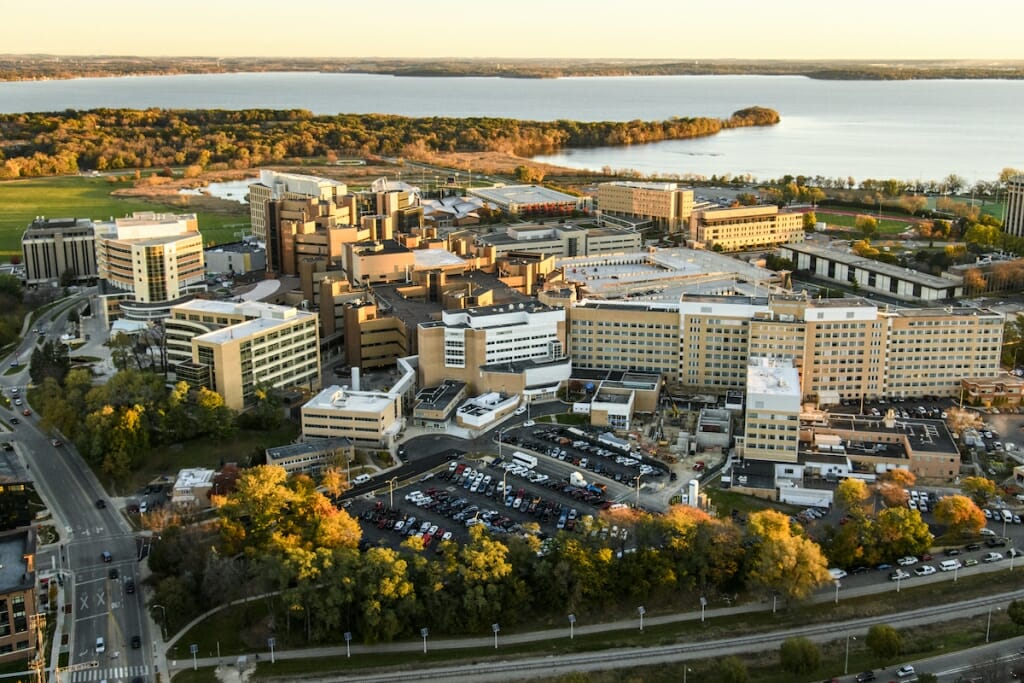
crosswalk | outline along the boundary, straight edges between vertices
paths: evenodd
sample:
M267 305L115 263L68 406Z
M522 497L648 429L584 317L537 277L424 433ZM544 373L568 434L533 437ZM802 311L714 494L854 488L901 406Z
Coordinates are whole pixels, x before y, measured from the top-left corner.
M100 681L104 680L109 682L122 681L129 683L139 677L144 681L149 681L149 667L144 665L128 666L101 668L94 668L73 672L70 676L71 683L85 683L91 681Z

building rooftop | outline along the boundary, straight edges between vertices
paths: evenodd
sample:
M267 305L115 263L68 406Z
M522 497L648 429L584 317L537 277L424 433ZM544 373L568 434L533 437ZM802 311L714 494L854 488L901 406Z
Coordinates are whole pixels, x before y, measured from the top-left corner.
M887 426L885 417L860 416L835 413L829 415L828 426L835 429L852 430L863 433L873 433L898 434L906 436L911 448L915 452L958 453L958 449L949 431L945 421L913 418L908 419L894 418L890 426ZM865 434L863 441L870 442L870 437ZM851 446L856 449L855 441L851 438Z
M781 246L785 249L818 257L851 266L932 288L947 288L963 284L960 276L942 277L932 275L911 269L866 258L851 252L805 243L789 243Z
M575 204L579 201L578 197L536 185L512 185L502 187L471 189L469 193L500 205L526 205L554 203L558 204L571 203Z
M747 376L747 391L748 397L752 394L771 395L796 397L799 402L801 394L798 372L789 359L773 358L755 356L750 358Z
M397 398L393 395L381 392L353 391L338 385L333 385L324 389L304 405L302 409L329 410L342 410L348 412L359 412L373 414L379 414L388 408Z
M663 183L651 182L627 181L613 181L608 183L602 183L602 185L611 185L631 188L652 190L661 191L672 191L681 189L677 183L671 183L667 182Z
M216 473L215 470L203 468L187 468L179 471L175 483L175 489L191 489L197 487L208 486L212 486L213 477Z
M440 411L450 406L455 399L466 388L466 383L455 380L446 380L439 385L421 389L416 395L416 410Z
M445 249L414 249L413 253L415 260L415 268L418 270L427 270L440 267L464 265L466 261L457 255L450 252Z
M30 567L26 559L26 555L34 555L35 551L34 544L28 530L16 530L0 534L0 593L4 593L31 588L35 582L34 573L29 571Z
M37 217L29 225L27 229L27 236L31 238L33 232L55 232L68 231L91 230L95 227L92 219L67 217L65 218L53 218Z
M347 449L352 443L349 439L341 437L322 439L312 439L303 442L273 447L266 449L266 454L269 460L279 460L305 454L313 455L339 449Z
M194 341L212 344L223 344L236 339L242 339L263 333L285 325L290 325L293 321L315 317L314 313L295 310L295 314L284 319L268 317L262 317L235 324L194 337Z

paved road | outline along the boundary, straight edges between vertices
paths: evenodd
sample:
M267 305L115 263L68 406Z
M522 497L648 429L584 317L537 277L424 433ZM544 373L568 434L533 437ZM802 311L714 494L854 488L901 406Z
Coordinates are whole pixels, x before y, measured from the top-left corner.
M11 427L10 440L36 483L36 488L51 511L62 540L58 548L42 549L38 567L41 574L64 573L67 601L72 605L73 627L69 636L69 664L97 661L99 667L64 675L64 680L72 681L152 679L151 649L142 593L127 594L128 580L140 585L136 546L132 530L111 504L98 480L73 447L67 444L55 446L51 443L52 434L45 433L39 428L38 415L16 415L23 407L12 406L12 410L0 409L0 418ZM60 337L69 308L59 305L40 317L33 326L44 329L44 336ZM22 371L11 375L0 375L0 387L9 395L13 387L25 387L28 382L27 365ZM39 336L31 332L15 351L20 356L30 356ZM98 637L104 638L105 651L97 654L96 645ZM139 636L141 649L131 649L132 636ZM102 552L111 553L111 562L104 562ZM11 425L11 417L17 417L21 424ZM96 507L101 499L106 507Z

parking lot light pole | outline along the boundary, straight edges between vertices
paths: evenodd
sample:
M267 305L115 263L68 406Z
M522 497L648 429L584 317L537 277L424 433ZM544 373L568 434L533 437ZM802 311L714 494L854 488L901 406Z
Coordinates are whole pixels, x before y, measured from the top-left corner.
M901 582L902 574L897 570L896 578L897 588L897 593L901 592L900 591ZM837 592L838 594L838 590L837 588Z
M687 678L687 674L690 670L688 666L684 666L683 669L684 672L683 683L686 683Z
M844 664L844 675L848 675L849 664L850 639L856 641L857 639L853 635L848 635L846 639L846 646Z
M396 476L389 480L388 479L390 502L390 507L393 511L394 507L393 494L395 486L397 482L398 477Z
M839 580L835 581L835 601L834 599L835 604L838 604L839 598L839 590L841 586L841 584ZM899 581L897 583L899 586Z
M640 506L640 494L642 473L638 473L636 477L636 504L639 509Z
M994 606L990 606L988 612L985 643L990 643L990 635L992 618L992 614L993 610L997 611L1001 611L1000 608L995 608Z

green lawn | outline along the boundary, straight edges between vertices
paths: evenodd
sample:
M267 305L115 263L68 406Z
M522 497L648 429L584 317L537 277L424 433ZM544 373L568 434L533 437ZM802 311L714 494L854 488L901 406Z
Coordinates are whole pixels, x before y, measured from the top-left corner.
M114 190L130 186L129 183L109 182L107 178L80 177L74 176L0 182L0 259L21 253L20 243L21 235L36 216L90 218L94 220L108 220L112 217L120 217L135 211L155 211L181 213L189 211L186 207L160 204L133 199L119 199L109 195ZM233 233L249 226L249 216L246 208L241 204L237 214L198 212L200 230L207 244L237 241Z
M128 491L135 491L162 475L175 472L182 468L195 467L205 467L217 469L225 463L236 462L241 466L247 464L251 455L258 451L262 453L266 448L291 443L299 434L298 424L288 423L282 428L275 431L240 431L228 440L219 443L206 438L169 446L163 446L151 449L147 460L143 468L133 474L128 486Z
M830 225L841 226L846 228L855 229L856 216L827 213L820 210L816 210L815 214L818 221L823 221ZM911 223L908 221L892 220L884 217L879 223L878 230L880 234L897 234L903 232ZM863 215L871 215L866 213Z

